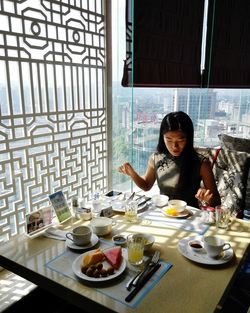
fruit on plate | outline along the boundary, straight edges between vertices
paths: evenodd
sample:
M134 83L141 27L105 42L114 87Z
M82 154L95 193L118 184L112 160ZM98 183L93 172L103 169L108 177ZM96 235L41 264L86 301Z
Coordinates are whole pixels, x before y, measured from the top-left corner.
M178 214L177 210L174 208L169 208L165 210L165 213L172 216L177 216Z
M97 249L90 253L83 256L81 267L90 267L88 266L96 264L104 260L104 255L101 249Z
M120 266L122 258L122 250L120 246L119 247L115 247L111 248L108 249L103 251L104 254L107 261L113 268L118 269Z

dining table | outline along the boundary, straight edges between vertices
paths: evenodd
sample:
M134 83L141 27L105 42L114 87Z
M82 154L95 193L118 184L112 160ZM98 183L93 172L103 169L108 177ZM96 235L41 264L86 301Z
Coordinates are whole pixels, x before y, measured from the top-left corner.
M178 313L183 312L187 313L214 312L226 288L237 269L250 241L250 223L232 216L228 229L220 229L213 225L203 224L200 218L200 210L190 207L191 216L180 218L166 216L161 209L147 203L143 210L139 211L137 222L129 222L122 211L114 211L112 217L112 232L97 239L92 249L114 247L112 236L120 234L125 236L135 233L145 233L153 235L155 239L153 246L145 253L145 258L154 254L155 250L160 250L160 257L161 267L143 287L131 302L126 302L125 298L129 293L126 288L127 281L136 274L136 268L129 265L126 255L127 251L126 246L122 246L122 253L126 263L126 268L118 277L105 281L85 281L76 275L73 266L82 254L88 252L72 248L67 240L58 240L42 234L32 239L25 234L18 235L0 246L0 266L32 282L36 285L88 312L151 313ZM185 246L190 238L201 238L209 235L218 236L231 245L231 253L228 258L208 261L199 257ZM66 222L54 226L58 231L67 232L79 225L89 225L91 221L86 221L74 216Z

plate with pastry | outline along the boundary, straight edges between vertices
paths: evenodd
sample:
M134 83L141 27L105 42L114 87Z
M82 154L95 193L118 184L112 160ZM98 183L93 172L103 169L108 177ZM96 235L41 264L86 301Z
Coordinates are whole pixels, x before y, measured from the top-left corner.
M79 278L89 282L102 282L111 280L119 276L123 273L126 268L126 261L122 255L122 250L120 246L116 247L118 246L102 250L100 248L86 252L82 254L74 260L72 265L72 269L75 275Z

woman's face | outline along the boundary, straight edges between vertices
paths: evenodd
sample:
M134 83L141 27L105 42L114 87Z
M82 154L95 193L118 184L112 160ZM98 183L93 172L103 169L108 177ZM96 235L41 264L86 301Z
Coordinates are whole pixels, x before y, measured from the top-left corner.
M179 131L170 131L166 132L163 136L164 140L164 142L170 154L175 157L180 156L184 149L187 141L185 133L182 133L184 132L177 130Z

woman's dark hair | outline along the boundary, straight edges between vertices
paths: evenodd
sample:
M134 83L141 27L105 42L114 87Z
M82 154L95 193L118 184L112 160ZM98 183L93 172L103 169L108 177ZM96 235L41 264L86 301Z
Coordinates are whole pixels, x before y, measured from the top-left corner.
M169 131L182 131L186 136L186 145L181 155L182 160L181 165L180 172L180 176L178 185L178 189L181 194L190 184L190 180L193 175L192 174L194 168L198 160L198 156L194 148L194 130L193 123L190 117L185 113L181 111L173 112L166 115L161 122L159 138L157 148L158 153L170 154L164 142L164 134Z
M191 118L185 113L181 111L176 111L178 112L172 112L166 115L163 119L161 123L160 130L159 139L158 143L157 150L160 153L168 153L167 147L166 146L164 142L164 134L169 131L177 131L179 130L186 134L186 145L184 151L188 150L188 151L193 153L193 149L194 131L193 124Z

